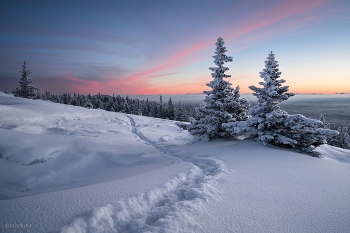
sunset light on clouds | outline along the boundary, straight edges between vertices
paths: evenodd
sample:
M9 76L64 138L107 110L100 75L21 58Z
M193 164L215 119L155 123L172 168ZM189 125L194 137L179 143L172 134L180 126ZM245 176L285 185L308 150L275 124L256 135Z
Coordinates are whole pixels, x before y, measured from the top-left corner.
M216 39L221 36L225 41L229 56L233 56L233 62L226 65L231 69L226 73L232 76L229 80L234 86L240 85L242 93L251 92L248 86L256 85L261 81L259 75L264 66L264 62L269 52L274 52L284 79L292 92L305 93L331 93L350 92L350 0L298 0L194 1L2 1L0 7L0 91L13 91L18 85L21 66L25 59L32 72L33 83L44 91L48 90L54 93L69 92L115 94L169 94L200 93L207 89L205 84L211 82L211 77L209 67L214 66L213 59Z

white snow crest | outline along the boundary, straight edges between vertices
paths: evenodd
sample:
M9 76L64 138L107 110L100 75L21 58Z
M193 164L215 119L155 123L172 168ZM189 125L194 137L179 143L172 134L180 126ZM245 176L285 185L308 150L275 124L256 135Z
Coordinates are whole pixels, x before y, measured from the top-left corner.
M164 186L148 192L104 206L96 208L85 213L80 217L75 219L72 223L61 230L62 233L78 232L161 232L200 232L201 226L191 218L197 210L203 209L206 201L215 199L219 192L213 186L218 178L226 172L222 167L222 162L212 159L200 158L195 158L194 162L201 165L199 166L194 165L187 173L181 173L166 183Z

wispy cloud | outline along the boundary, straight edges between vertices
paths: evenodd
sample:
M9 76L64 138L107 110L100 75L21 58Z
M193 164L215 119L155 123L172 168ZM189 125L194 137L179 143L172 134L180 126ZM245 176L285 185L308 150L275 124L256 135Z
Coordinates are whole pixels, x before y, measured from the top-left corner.
M227 26L224 31L233 31L230 33L222 35L226 41L228 41L242 36L254 31L274 24L282 20L314 8L331 0L315 0L311 1L297 0L290 0L263 11L259 14L245 17L244 19L236 23ZM129 76L120 82L125 83L133 82L140 79L150 79L156 76L158 73L188 65L191 63L183 60L187 59L197 52L215 44L215 40L207 40L183 48L178 52L171 56L154 68L144 70L135 74ZM301 24L313 19L315 17L304 17L302 21L295 19L299 23Z

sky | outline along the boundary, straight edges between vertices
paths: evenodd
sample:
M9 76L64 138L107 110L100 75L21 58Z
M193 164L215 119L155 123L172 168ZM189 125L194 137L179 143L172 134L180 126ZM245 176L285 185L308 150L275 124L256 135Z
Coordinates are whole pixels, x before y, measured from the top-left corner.
M280 66L281 75L292 93L350 93L350 0L342 0L185 0L169 1L165 0L93 1L56 0L52 1L19 1L13 0L0 2L0 91L11 91L19 86L20 72L24 59L32 72L33 86L58 94L65 92L116 94L174 94L199 93L211 89L205 85L212 80L210 67L215 67L212 57L215 51L215 42L219 36L224 39L228 55L233 57L233 62L225 63L229 70L225 73L233 76L227 79L235 87L239 84L241 93L250 93L249 85L258 86L262 80L259 75L263 68L268 55L272 50Z

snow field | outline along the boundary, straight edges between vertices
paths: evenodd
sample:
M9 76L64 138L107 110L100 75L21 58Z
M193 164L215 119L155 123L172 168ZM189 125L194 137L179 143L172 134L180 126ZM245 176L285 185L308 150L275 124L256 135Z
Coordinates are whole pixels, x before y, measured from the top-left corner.
M325 145L316 149L325 157L321 159L248 140L214 140L210 142L192 142L192 136L178 127L171 121L57 104L44 101L22 99L0 93L0 223L28 223L32 225L26 232L217 232L350 232L350 151Z
M72 106L67 106L44 101L28 100L7 95L2 93L1 99L0 132L4 136L0 138L0 167L4 174L0 178L1 189L0 194L0 199L7 199L79 187L118 179L160 168L171 162L178 163L182 161L163 154L150 145L146 144L131 132L129 119L127 115ZM27 132L32 130L32 134ZM15 176L12 171L16 171Z
M74 220L72 224L63 228L61 232L200 232L201 227L199 223L193 221L193 217L198 209L204 210L203 204L210 200L216 199L218 192L214 186L216 182L226 171L220 161L214 159L197 157L193 158L179 154L176 154L167 147L159 143L164 141L164 136L160 136L163 129L156 127L158 130L147 131L142 124L143 131L152 135L154 140L148 138L139 129L140 126L136 124L134 118L142 119L143 118L128 116L132 127L132 132L142 140L152 145L164 154L172 154L192 164L193 168L186 173L180 174L168 182L162 187L137 196L101 207L95 209Z

